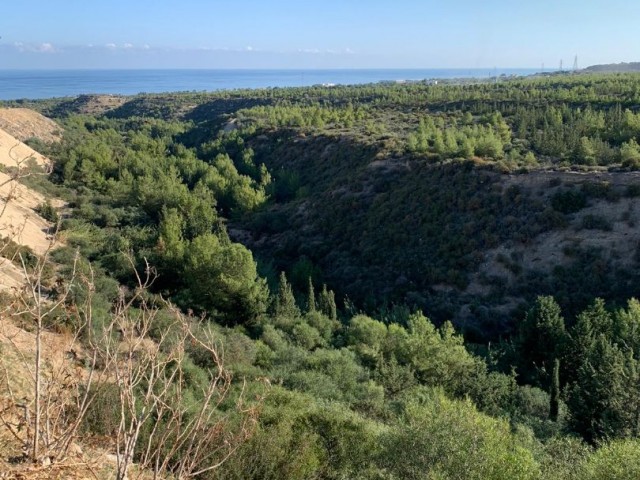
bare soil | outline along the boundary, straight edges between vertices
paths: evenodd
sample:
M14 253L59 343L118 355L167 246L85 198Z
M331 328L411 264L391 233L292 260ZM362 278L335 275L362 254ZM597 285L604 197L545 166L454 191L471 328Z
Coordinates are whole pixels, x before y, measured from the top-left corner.
M45 143L57 142L61 140L62 130L60 126L55 122L39 113L29 109L21 108L0 108L0 128L20 141L25 141L31 138L37 138Z
M21 245L28 246L37 254L43 254L50 246L51 241L50 232L53 225L36 213L37 207L48 200L42 195L20 183L18 178L23 175L44 174L50 163L48 159L3 130L0 130L0 167L5 170L0 172L0 238L8 238ZM5 291L19 285L22 277L21 271L9 262L0 258L0 291ZM62 202L57 199L49 199L50 203L56 207L62 207ZM13 176L16 171L20 171L17 179Z

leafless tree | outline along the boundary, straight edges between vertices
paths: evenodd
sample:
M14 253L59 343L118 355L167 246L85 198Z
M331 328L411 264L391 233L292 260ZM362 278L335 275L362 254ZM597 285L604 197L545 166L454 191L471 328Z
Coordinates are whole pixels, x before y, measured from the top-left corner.
M163 478L169 473L180 479L191 478L219 467L253 432L262 398L245 403L244 387L236 402L233 414L241 420L231 429L227 428L228 417L221 414L220 405L227 397L232 386L231 375L223 366L221 347L212 334L196 335L194 331L194 319L186 316L168 302L162 302L162 307L171 312L173 321L154 341L150 341L150 330L160 310L145 299L152 278L148 267L144 278L138 277L138 287L135 292L122 292L111 321L104 330L99 343L106 362L112 366L113 377L118 387L120 406L120 421L115 441L117 456L117 480L128 478L134 455L138 451L137 466L143 471L154 471L154 478ZM212 367L209 371L208 383L202 389L197 409L190 408L185 400L185 358L188 344L196 345L210 355ZM141 429L153 421L144 440L144 445L139 445Z

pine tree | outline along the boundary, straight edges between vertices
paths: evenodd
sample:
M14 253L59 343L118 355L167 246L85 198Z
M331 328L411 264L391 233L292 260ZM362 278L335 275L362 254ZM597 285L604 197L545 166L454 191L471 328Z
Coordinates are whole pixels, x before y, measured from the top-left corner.
M577 378L570 391L567 402L570 414L570 426L587 440L592 443L602 439L610 439L628 437L635 429L635 415L630 411L626 402L629 391L634 389L629 380L629 374L624 353L615 345L611 344L604 334L599 334L595 340L591 349L577 373Z
M540 296L532 309L528 312L520 329L519 345L521 362L521 374L530 381L546 386L549 379L548 375L553 367L554 358L559 358L564 351L566 340L565 324L560 307L552 296Z

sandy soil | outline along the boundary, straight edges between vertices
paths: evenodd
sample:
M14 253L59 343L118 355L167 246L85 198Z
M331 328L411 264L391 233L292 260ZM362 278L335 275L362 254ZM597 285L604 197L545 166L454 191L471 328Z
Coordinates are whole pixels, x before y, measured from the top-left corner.
M16 138L22 141L35 137L45 142L55 142L60 141L62 130L60 126L52 120L32 110L23 108L0 108L0 128Z
M34 210L39 204L45 202L45 198L38 193L14 181L6 174L0 172L0 237L9 237L16 243L30 247L35 253L43 254L50 245L49 232L51 224L38 215Z
M9 292L21 286L24 278L23 272L14 264L9 259L0 259L0 292Z
M42 254L50 247L49 229L53 226L33 210L46 201L43 195L22 185L7 172L0 172L0 237L10 237L14 242L30 247L35 253ZM0 166L19 169L21 175L39 172L45 171L50 163L48 159L4 131L0 129ZM19 285L22 276L20 270L8 262L0 260L0 291L9 289ZM61 206L61 201L52 199L53 206ZM38 167L29 167L34 164Z
M37 165L46 166L50 163L48 159L5 131L0 128L0 164L8 167L25 166L32 159Z

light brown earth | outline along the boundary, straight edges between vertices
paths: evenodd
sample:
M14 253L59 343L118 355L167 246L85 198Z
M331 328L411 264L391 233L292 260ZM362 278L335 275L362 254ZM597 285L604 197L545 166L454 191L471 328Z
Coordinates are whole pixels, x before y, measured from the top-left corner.
M64 462L47 466L11 461L22 457L21 442L9 434L6 429L0 427L0 479L31 480L54 480L107 479L114 478L115 470L115 456L99 445L86 442L72 445L69 456ZM5 408L15 401L31 402L33 398L33 365L35 361L35 334L16 325L15 320L0 315L0 408ZM42 335L42 355L44 367L49 374L56 376L73 374L82 375L87 374L80 363L83 354L82 348L71 335L44 331ZM72 367L74 360L78 365Z
M0 238L8 237L15 242L28 247L38 254L42 254L50 247L51 239L49 232L53 225L36 213L35 209L46 200L44 196L19 182L21 176L28 175L44 174L50 165L49 160L3 130L0 130L0 168L5 171L0 171ZM21 270L7 260L0 257L0 292L17 286L21 283L22 275ZM54 199L49 200L56 207L62 206L62 201Z
M0 128L17 139L23 142L30 138L37 138L46 143L61 141L62 129L57 123L39 113L29 109L21 108L0 108Z

